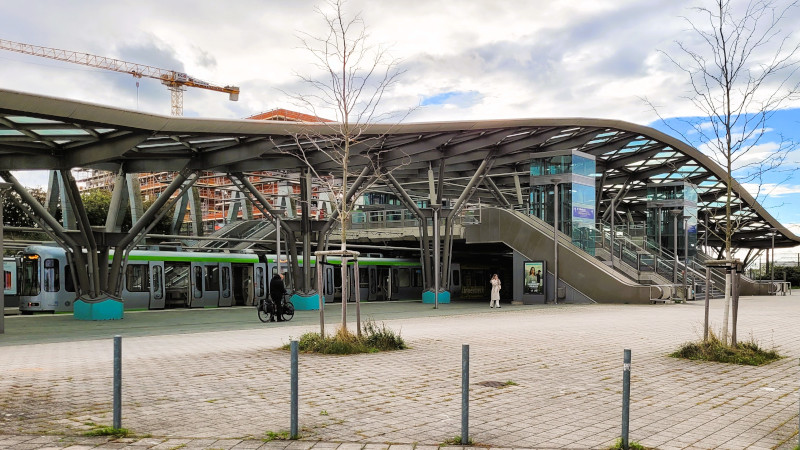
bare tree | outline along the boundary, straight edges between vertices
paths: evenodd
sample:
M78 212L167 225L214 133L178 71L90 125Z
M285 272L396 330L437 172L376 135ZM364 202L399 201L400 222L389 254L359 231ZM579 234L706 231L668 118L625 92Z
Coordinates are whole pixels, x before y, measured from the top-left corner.
M687 76L690 89L686 97L698 111L697 118L682 120L690 132L677 129L662 118L663 122L684 139L701 149L726 171L724 182L727 187L723 200L724 214L721 230L711 231L724 241L725 260L732 259L732 237L750 218L740 213L735 204L739 202L732 190L735 172L740 183L751 183L756 186L755 198L759 200L769 193L765 188L764 175L787 169L783 165L789 153L798 147L795 143L783 137L767 151L760 147L766 143L769 123L775 113L798 98L798 52L800 45L792 42L791 33L782 31L781 27L787 14L799 2L781 3L771 0L709 0L710 5L692 8L693 18L684 17L692 36L690 41L678 41L676 51L672 54L661 52ZM731 290L731 277L729 273L726 277L723 339L727 342ZM657 107L648 102L657 114Z
M399 67L399 60L392 57L384 45L370 45L368 32L360 13L353 16L347 16L344 0L331 0L322 7L315 8L326 24L325 32L318 36L307 33L300 33L301 44L313 58L316 75L297 75L309 91L291 96L298 106L313 113L314 117L330 117L333 121L319 120L319 127L294 135L295 146L289 151L305 163L314 179L328 193L334 219L339 226L341 251L347 251L347 225L358 197L378 180L387 169L382 164L379 144L385 136L371 132L370 127L393 116L378 109L381 101L403 72ZM343 302L346 294L347 278L345 258L342 258ZM329 164L318 165L320 155L324 155Z

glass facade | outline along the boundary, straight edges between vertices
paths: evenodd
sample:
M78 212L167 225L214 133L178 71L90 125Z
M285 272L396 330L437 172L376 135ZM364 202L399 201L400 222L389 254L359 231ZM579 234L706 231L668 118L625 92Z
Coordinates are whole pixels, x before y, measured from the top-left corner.
M684 250L688 246L688 256L695 256L697 249L697 239L698 209L697 204L698 196L696 187L692 184L681 182L672 183L652 184L647 186L647 236L656 251L671 253L677 248L679 258L683 258ZM677 225L677 236L674 232ZM688 228L688 236L684 233Z
M555 195L553 177L558 178L558 229L572 238L572 243L593 256L595 252L595 238L596 234L595 221L596 189L593 176L595 172L595 160L588 156L574 151L568 151L563 154L549 155L537 158L535 154L531 162L530 175L529 213L552 225L554 221L554 211Z

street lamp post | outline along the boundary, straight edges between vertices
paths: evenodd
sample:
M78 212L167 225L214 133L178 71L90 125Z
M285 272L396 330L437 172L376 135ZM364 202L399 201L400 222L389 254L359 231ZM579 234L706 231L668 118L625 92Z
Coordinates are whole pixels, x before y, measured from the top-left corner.
M662 204L658 202L655 203L656 211L656 216L654 222L656 229L656 234L658 251L659 257L662 256L661 227L662 229L661 222L661 208Z
M4 226L3 225L3 208L2 208L4 197L7 191L12 187L12 183L0 182L0 257L4 256L4 249L3 242L4 238L3 233ZM4 334L4 314L5 304L4 291L6 287L5 284L6 277L3 276L2 289L0 289L0 334ZM5 272L3 268L3 273Z
M775 249L775 236L777 233L777 229L773 228L771 230L771 240L772 244L771 252L770 275L770 279L771 289L774 289L774 273L775 255L774 257Z
M553 223L554 231L553 235L554 243L554 276L553 299L553 303L557 305L559 276L558 267L558 234L559 212L559 185L561 180L557 178L554 178L550 180L554 185L554 203L553 207L554 213L554 225Z
M280 274L281 272L281 223L280 216L279 214L275 216L276 250L276 259L277 273ZM269 281L269 274L267 274L268 279Z
M438 301L440 282L440 258L439 247L440 243L439 236L440 229L439 228L439 211L442 205L438 204L432 204L431 208L433 211L433 231L432 236L435 236L434 253L434 309L438 309Z
M673 251L674 255L673 268L673 283L677 285L677 267L679 262L678 253L678 248L677 244L678 240L678 227L677 225L678 215L682 213L682 210L678 209L674 209L669 211L673 216Z
M691 217L692 216L686 215L683 216L684 236L684 270L683 274L684 294L684 300L688 300L689 297L687 288L688 284L688 226L688 222Z
M615 202L612 196L611 203L611 224L610 247L610 255L611 267L614 268L614 252L615 230ZM601 231L602 229L602 222L601 224Z

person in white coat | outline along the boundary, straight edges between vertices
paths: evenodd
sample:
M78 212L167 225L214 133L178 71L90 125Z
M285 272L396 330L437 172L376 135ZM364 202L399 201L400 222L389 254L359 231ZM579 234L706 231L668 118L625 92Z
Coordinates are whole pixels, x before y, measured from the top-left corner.
M501 282L497 274L494 274L490 281L491 285L490 308L496 307L500 309L500 303L499 305L500 298Z

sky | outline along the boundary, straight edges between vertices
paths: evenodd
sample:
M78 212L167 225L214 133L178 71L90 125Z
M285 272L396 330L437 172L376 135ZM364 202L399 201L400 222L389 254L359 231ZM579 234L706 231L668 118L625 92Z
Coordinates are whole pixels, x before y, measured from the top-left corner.
M408 122L509 118L578 117L617 119L652 126L675 136L678 129L691 142L691 130L682 127L680 118L703 116L689 100L688 76L672 63L666 55L681 58L676 41L698 47L698 35L690 30L686 17L701 24L695 6L708 5L707 0L572 0L568 2L481 0L426 0L382 1L348 0L344 10L351 15L359 12L367 28L369 44L387 46L403 73L380 103L384 111L412 111L404 120ZM325 1L238 0L230 3L211 0L160 2L149 0L16 1L0 0L0 39L93 54L179 71L217 85L233 85L241 87L239 102L229 102L227 94L189 88L184 99L185 117L240 118L277 108L298 109L291 95L307 91L298 74L320 80L324 75L314 66L312 56L301 44L300 35L321 36L327 27L316 9L325 7ZM168 116L171 98L167 89L154 79L135 79L129 75L0 50L0 86L5 89L72 99ZM800 174L785 170L762 180L762 202L773 216L800 234ZM800 99L781 104L752 156L769 154L782 138L800 140ZM800 18L800 7L789 11L780 32L787 35ZM41 174L20 174L21 181L32 185L45 183ZM793 169L800 165L800 153L792 152L781 168ZM754 68L768 58L769 45L752 55ZM788 35L788 46L800 42L800 34ZM745 3L734 0L734 8L739 12ZM800 248L789 252L796 258Z

